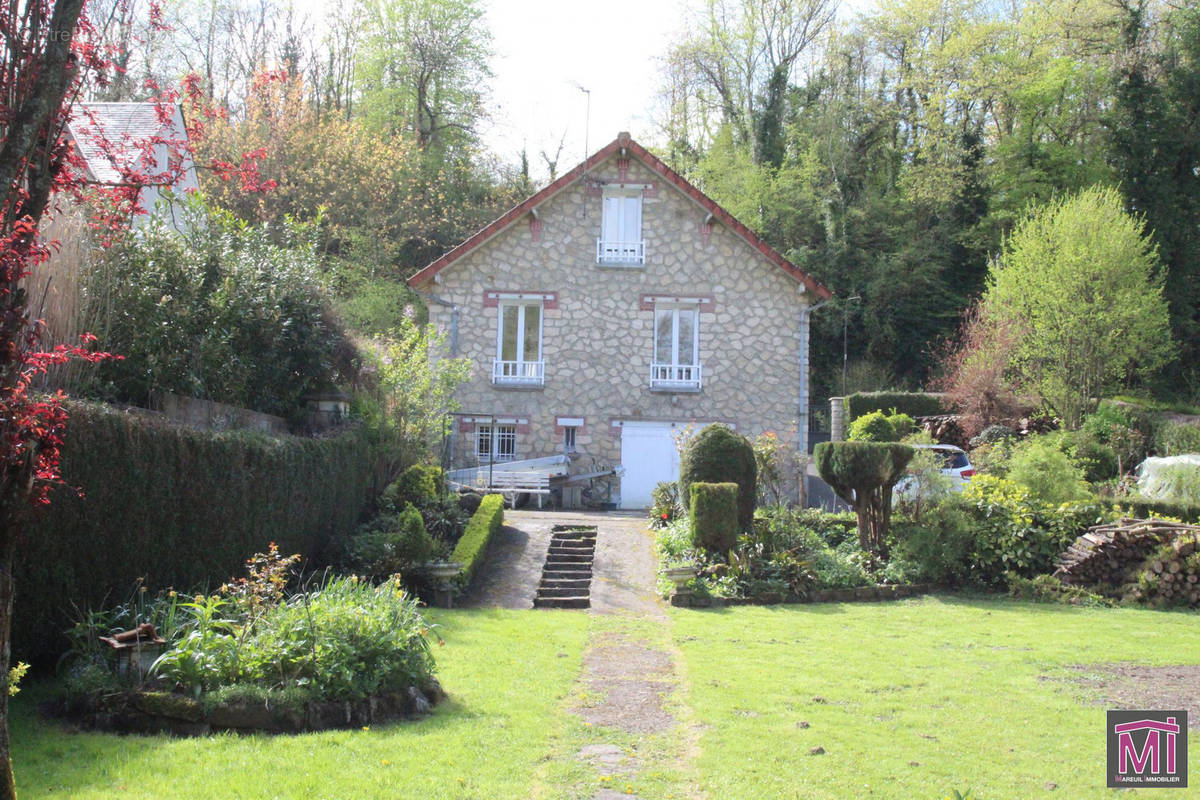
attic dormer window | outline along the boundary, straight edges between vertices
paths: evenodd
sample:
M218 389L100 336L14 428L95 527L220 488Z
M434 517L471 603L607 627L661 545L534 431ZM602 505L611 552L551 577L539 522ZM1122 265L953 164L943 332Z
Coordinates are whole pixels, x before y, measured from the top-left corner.
M601 236L597 240L597 263L602 265L625 266L639 266L645 264L645 246L642 237L642 188L614 188L606 187L603 192Z

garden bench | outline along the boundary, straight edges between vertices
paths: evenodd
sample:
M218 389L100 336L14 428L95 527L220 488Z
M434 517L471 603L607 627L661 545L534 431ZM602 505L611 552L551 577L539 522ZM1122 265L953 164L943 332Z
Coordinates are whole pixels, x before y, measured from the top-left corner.
M547 473L531 471L496 471L491 476L487 491L500 493L506 496L511 495L514 502L517 494L525 493L537 495L538 507L542 508L544 496L550 493L550 477Z

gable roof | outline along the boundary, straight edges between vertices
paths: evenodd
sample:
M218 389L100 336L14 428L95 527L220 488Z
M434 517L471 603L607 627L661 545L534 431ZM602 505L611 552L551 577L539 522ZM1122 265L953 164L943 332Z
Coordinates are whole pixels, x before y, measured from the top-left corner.
M604 161L616 152L624 150L685 194L707 211L725 227L737 234L767 259L824 300L833 296L827 288L789 261L731 214L623 132L614 140L571 170L501 216L463 242L423 268L407 281L410 286L416 288L432 280L438 273L518 220L542 203L575 182L587 171Z
M95 102L75 104L75 113L68 127L72 140L83 159L93 182L117 186L126 183L125 174L128 170L137 168L139 160L148 157L153 161L152 149L157 141L186 138L186 130L176 130L176 120L182 123L181 110L175 107L170 118L164 119L162 111L156 103L144 102ZM155 164L148 164L151 170L160 168ZM119 154L120 164L114 160L114 154Z

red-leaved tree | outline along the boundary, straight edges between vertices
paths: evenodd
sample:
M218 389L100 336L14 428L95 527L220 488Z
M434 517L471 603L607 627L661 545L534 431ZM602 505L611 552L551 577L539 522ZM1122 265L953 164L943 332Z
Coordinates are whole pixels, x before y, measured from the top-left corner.
M104 244L136 215L141 185L170 183L194 158L184 132L169 130L140 141L110 140L94 124L89 135L122 175L117 186L99 186L88 183L76 148L65 134L76 101L89 87L105 85L120 69L112 46L104 42L103 26L88 18L85 0L11 0L0 11L0 184L4 190L0 203L0 680L0 800L16 797L7 725L14 589L13 561L25 521L49 500L51 487L62 482L58 461L67 419L62 394L39 396L33 390L34 379L50 367L74 358L96 361L115 356L95 350L95 337L85 334L78 346L60 345L47 352L38 346L44 325L31 314L27 287L36 268L50 257L52 246L39 236L39 226L55 193L87 205ZM259 178L254 153L208 166L259 191L269 189L272 184ZM178 93L158 91L157 110L164 123L174 112ZM142 154L163 143L171 154L166 165L149 163ZM150 3L151 26L161 25L157 3Z

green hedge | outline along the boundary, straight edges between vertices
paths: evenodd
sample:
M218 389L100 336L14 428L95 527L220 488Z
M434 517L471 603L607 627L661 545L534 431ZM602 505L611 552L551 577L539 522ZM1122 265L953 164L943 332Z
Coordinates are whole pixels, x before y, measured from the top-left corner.
M1200 505L1155 500L1150 498L1132 496L1121 498L1106 498L1102 501L1110 508L1120 508L1123 515L1138 518L1148 518L1158 516L1165 516L1180 519L1187 523L1200 523Z
M739 529L739 485L733 482L710 483L706 482L695 482L690 485L690 508L693 542L694 546L721 553L728 553L736 545Z
M844 398L847 422L851 422L859 417L874 411L880 411L889 414L893 411L909 415L914 418L924 416L933 416L947 413L940 396L935 394L914 392L890 392L855 393Z
M503 524L504 499L502 495L492 494L484 497L478 509L471 518L451 557L451 561L464 564L462 574L468 585L474 577L486 553L488 545Z
M58 652L74 609L109 607L126 601L139 579L144 579L150 591L171 586L183 591L215 587L243 571L245 559L276 541L281 551L320 560L333 539L353 532L371 492L372 454L359 430L325 438L274 437L248 432L205 432L96 404L69 403L70 418L63 448L62 475L69 486L82 488L82 497L66 486L53 491L51 506L29 527L19 545L15 569L17 591L13 637L19 657L43 659Z

